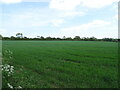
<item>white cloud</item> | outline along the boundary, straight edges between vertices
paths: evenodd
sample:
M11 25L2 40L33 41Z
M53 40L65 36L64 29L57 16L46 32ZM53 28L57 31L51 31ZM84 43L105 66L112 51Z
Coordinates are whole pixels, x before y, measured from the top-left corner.
M51 0L50 5L49 7L52 8L60 10L73 10L75 7L81 3L81 0Z
M118 20L118 14L113 17L115 18L113 19Z
M6 29L0 28L0 33L1 35L5 33L6 33Z
M90 37L94 36L98 38L110 37L111 38L117 38L118 34L118 29L117 25L112 22L110 22L102 20L95 20L86 24L84 24L77 26L73 26L66 28L61 28L61 32L58 36L74 37L78 35L78 36L83 37Z
M65 36L68 37L72 37L72 38L76 36L85 37L92 37L93 36L97 38L102 38L106 37L113 38L117 38L118 36L118 29L117 25L110 22L105 21L101 20L95 20L87 24L83 24L79 26L75 26L67 28L62 28L60 32L56 34L52 35L54 36L63 38L61 37Z
M28 27L26 28L31 27L32 29L32 27L34 28L48 26L58 27L64 23L66 21L60 17L56 17L58 16L56 14L50 15L46 14L46 12L45 12L41 14L41 11L34 11L34 10L30 12L29 10L27 13L26 9L24 12L20 13L8 14L4 14L6 18L7 16L8 18L7 22L6 20L4 25L6 26L7 24L7 27L22 28ZM18 27L13 27L16 26ZM48 11L47 13L49 13Z
M118 25L118 14L117 14L113 16L111 20L112 23ZM120 17L119 16L119 18L120 18Z
M113 3L119 1L117 0L82 0L83 2L83 6L90 8L101 8L112 4Z
M22 0L25 2L50 2L50 0Z
M13 3L19 3L23 1L21 0L1 0L2 3L10 4Z
M62 28L61 31L69 32L73 32L83 30L88 30L93 28L97 28L105 26L111 24L111 23L106 21L100 20L95 20L87 24L83 24L79 26L75 26L67 28Z
M0 2L8 4L14 3L27 2L50 2L50 0L0 0Z
M91 8L101 8L112 4L113 3L119 1L117 0L51 0L49 7L54 9L61 10L74 10L77 6L81 6Z
M55 27L59 27L63 22L64 24L64 19L59 19L55 20L52 20L51 22Z
M86 14L83 12L71 11L67 12L65 12L61 14L60 13L60 17L71 17L80 16L84 16Z
M40 27L45 26L49 24L50 23L45 21L43 22L30 22L30 25L33 27Z

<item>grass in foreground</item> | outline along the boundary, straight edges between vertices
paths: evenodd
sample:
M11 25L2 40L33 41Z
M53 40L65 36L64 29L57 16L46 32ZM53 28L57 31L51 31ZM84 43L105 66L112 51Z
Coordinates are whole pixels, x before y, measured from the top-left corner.
M118 57L117 51L118 47L118 44L114 42L110 42L84 41L3 41L3 55L4 61L7 61L9 58L8 54L4 54L6 50L10 50L13 54L12 53L12 58L8 63L16 68L13 76L11 79L11 84L15 86L21 86L24 88L117 88L117 81L118 81L117 77L118 71L117 72L118 66L117 67ZM5 77L3 80L3 87L7 87L5 81Z

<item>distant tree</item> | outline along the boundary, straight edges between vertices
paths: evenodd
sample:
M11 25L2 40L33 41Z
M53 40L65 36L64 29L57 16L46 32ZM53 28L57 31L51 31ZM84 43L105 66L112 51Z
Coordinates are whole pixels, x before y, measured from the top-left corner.
M23 34L22 33L18 33L16 34L17 38L23 38Z
M118 42L120 42L120 39L117 39Z
M55 36L54 38L53 36L52 40L56 40Z
M13 36L10 37L11 40L15 40L16 38Z
M26 36L22 38L25 40L29 40L29 38L27 38Z
M89 41L90 40L89 37L83 37L82 40L85 41Z
M57 37L56 40L63 40L61 38Z
M65 38L67 37L63 36L63 40L67 39Z
M42 40L46 39L42 36L39 38Z
M106 41L113 41L115 39L111 38L104 38L101 40Z
M92 41L96 41L98 39L96 38L93 36L94 37L90 37L89 40Z
M120 40L118 39L113 39L113 42L118 42Z
M37 36L37 38L40 38L40 36Z
M72 40L72 38L71 37L67 37L66 40Z
M53 39L49 36L49 37L44 38L47 40L51 40Z
M10 40L10 38L8 37L3 37L3 40Z
M76 36L72 39L77 40L81 40L80 36Z

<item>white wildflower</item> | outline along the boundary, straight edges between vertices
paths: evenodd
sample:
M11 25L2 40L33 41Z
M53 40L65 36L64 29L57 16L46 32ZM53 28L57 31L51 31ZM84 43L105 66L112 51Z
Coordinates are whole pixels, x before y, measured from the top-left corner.
M22 89L22 87L20 86L17 87L20 89Z
M13 89L13 86L8 83L9 84L7 84L9 88Z
M14 72L14 67L7 64L5 64L4 66L3 64L2 70L6 72L7 74L8 72L8 76L12 75L14 73L13 70Z

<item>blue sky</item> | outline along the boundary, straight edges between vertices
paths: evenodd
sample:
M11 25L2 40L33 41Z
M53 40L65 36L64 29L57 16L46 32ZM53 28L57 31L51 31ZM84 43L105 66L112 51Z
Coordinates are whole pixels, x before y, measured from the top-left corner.
M80 36L81 37L90 37L94 36L98 38L106 38L104 37L117 38L118 36L118 11L117 7L118 3L118 0L2 0L0 6L1 6L0 13L1 20L2 24L0 26L0 33L4 36L15 36L16 33L23 33L24 36L31 37L43 36L45 37L49 36L54 37L60 37L62 38L63 36L70 37Z

